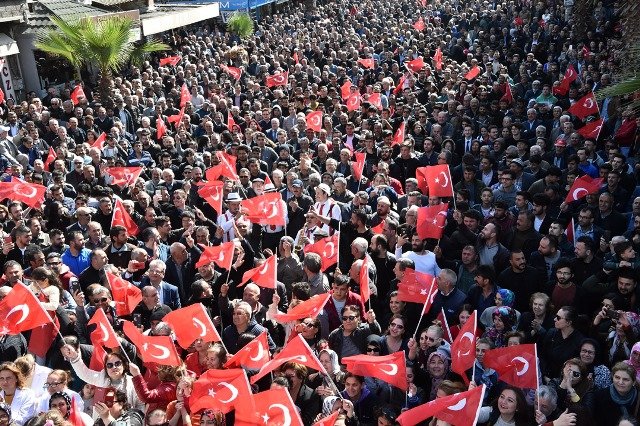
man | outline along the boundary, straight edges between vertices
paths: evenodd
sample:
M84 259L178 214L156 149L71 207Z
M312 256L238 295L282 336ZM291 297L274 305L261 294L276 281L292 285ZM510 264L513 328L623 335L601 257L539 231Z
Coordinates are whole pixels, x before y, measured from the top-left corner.
M502 271L508 266L509 251L499 241L499 228L493 223L489 221L480 232L478 237L478 241L476 248L479 258L479 265L494 265L496 269Z
M457 277L454 271L447 269L442 269L439 275L436 279L438 291L433 301L433 304L428 316L430 322L438 316L443 309L448 323L455 323L461 307L465 302L467 295L460 290L456 288Z
M304 226L305 220L305 215L313 204L313 199L304 193L302 180L296 178L291 185L293 196L287 200L287 205L289 221L287 228L287 235L296 235L300 229Z
M565 232L566 225L563 219L557 219L552 221L549 227L549 234L557 238L558 242L558 247L563 257L572 258L574 257L574 246L567 236Z
M172 311L168 306L160 303L159 292L154 286L146 286L142 288L142 300L136 307L132 313L132 317L140 316L140 321L135 325L140 326L145 330L149 329L151 326L151 320L152 316L162 317Z
M514 176L514 185L520 190L527 191L531 185L535 182L535 178L532 174L524 172L524 163L522 159L516 158L510 162L510 169Z
M315 189L315 196L316 202L313 206L313 211L317 213L320 216L324 216L340 221L342 216L340 206L330 200L331 190L328 185L321 183ZM336 231L330 228L326 223L317 223L320 227L331 235Z
M69 246L62 255L61 258L64 264L68 266L71 272L76 275L79 275L89 266L91 251L84 247L85 238L82 232L78 230L79 231L72 231L69 235Z
M78 289L77 284L78 280L76 276L71 272L67 266L62 263L61 257L60 253L52 252L46 256L46 263L47 267L57 274L63 288L73 294L72 290L73 288Z
M242 199L240 197L238 193L229 193L224 201L227 203L227 211L218 217L217 221L217 225L222 228L223 234L223 242L227 242L231 241L236 237L234 228L235 220L240 211L240 203Z
M173 310L181 308L181 303L177 286L167 283L164 279L166 268L165 263L158 259L155 259L150 262L148 272L148 277L145 277L142 281L142 285L152 285L158 292L160 303L166 305Z
M461 214L457 209L453 214L454 219L458 224L457 230L452 233L450 240L450 248L451 252L449 254L451 258L459 258L461 254L463 247L474 244L477 240L479 231L479 225L482 219L482 214L476 210L468 210Z
M75 210L75 215L77 219L77 222L71 225L66 228L66 233L70 238L70 234L75 231L80 231L85 239L88 237L88 224L91 220L91 209L87 207L80 207Z
M104 248L106 244L105 243L105 239L103 233L103 229L100 223L96 221L90 221L87 226L88 230L88 237L85 243L85 247L90 250L94 250L100 248Z
M506 247L510 250L522 250L527 257L538 247L541 235L533 228L535 217L533 212L521 212L518 216L516 222L516 227L511 232L505 241L507 242Z
M515 203L516 194L518 190L514 184L515 175L511 170L506 170L501 173L500 179L500 187L493 191L494 199L496 201L502 201L506 203L508 207L512 207Z
M574 226L574 238L576 241L583 237L589 237L594 243L599 243L604 231L598 226L594 225L595 217L593 210L589 206L585 206L579 211L578 218L578 226Z
M493 268L488 265L481 265L476 269L476 278L475 276L476 286L470 289L465 302L471 304L473 308L479 312L484 312L484 310L492 306L495 306L495 297L499 288L495 283L495 273Z
M586 314L587 301L588 297L583 288L576 285L573 279L573 273L569 259L560 259L557 263L555 270L555 281L549 291L551 295L551 303L555 306L574 306L579 314Z
M134 245L127 243L128 237L128 231L124 226L116 225L112 227L111 226L110 235L111 244L106 248L107 255L109 259L109 263L119 268L125 269L131 259L131 252L135 247Z
M626 229L626 223L623 215L613 209L614 199L610 193L605 192L600 195L598 202L598 213L595 218L594 224L606 230L611 231L612 236L622 235Z
M327 323L326 327L323 326L323 334L328 335L330 331L336 329L342 324L341 315L342 309L347 305L357 305L364 313L365 306L359 294L356 293L350 290L350 280L348 276L340 274L336 274L332 287L331 296L324 308L326 313Z
M105 265L109 264L108 258L104 250L100 249L96 249L91 252L90 262L89 266L82 271L78 276L78 280L81 290L85 292L88 286L95 283L98 283L104 286L108 286L108 280L104 270Z
M251 309L251 318L257 322L257 324L264 324L266 321L266 315L268 308L260 303L260 287L253 283L247 283L243 290L242 299L230 300L228 297L229 287L226 283L221 286L218 301L221 318L224 324L230 324L232 321L232 314L234 311L234 306L241 302L247 303Z
M51 244L50 238L48 234L43 232L41 222L38 217L32 217L27 220L26 224L32 232L32 239L31 243L36 244L43 249L47 247Z
M523 252L519 250L513 251L510 255L510 267L499 274L497 282L501 288L512 290L515 296L513 308L520 312L527 312L530 308L530 299L531 295L537 292L545 292L545 287L546 280L540 272L534 267L527 265L526 259Z
M411 244L412 250L404 253L402 253L402 247L408 240L403 236L399 236L397 241L395 253L396 259L402 257L411 259L414 262L416 271L429 274L433 276L438 276L440 273L440 268L437 264L435 254L425 248L425 240L423 240L418 236L417 232L414 232L411 237Z
M549 234L549 228L553 219L550 215L547 214L547 210L551 201L549 196L544 193L540 193L533 196L533 202L534 226L535 231L541 234Z
M28 267L28 265L24 258L24 254L27 247L31 244L32 238L32 232L26 225L19 225L13 229L12 233L14 242L3 242L2 254L0 256L0 264L4 264L4 262L12 260L18 262L23 268L23 269Z
M386 237L381 234L377 234L372 237L369 247L371 255L376 271L376 285L378 292L381 296L380 300L383 301L384 297L388 294L390 289L389 285L395 276L393 272L396 262L395 256L389 252L389 246Z
M190 298L190 285L195 280L196 270L195 266L199 259L202 253L187 229L183 235L186 245L177 241L170 246L170 256L166 263L166 271L165 280L169 283L174 285L178 288L181 300L183 304Z
M303 262L303 270L307 278L306 280L310 285L310 295L312 296L327 293L330 288L328 279L321 270L322 259L321 256L315 253L309 253L305 255Z
M557 263L561 256L561 253L558 249L558 243L556 237L549 235L550 236L545 236L540 239L538 250L535 252L531 253L530 260L531 265L539 271L547 280L551 279L555 264Z

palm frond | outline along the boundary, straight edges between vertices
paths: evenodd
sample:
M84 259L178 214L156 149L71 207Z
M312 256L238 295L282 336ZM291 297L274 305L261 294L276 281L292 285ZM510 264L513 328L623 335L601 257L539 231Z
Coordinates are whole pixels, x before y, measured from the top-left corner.
M141 66L144 61L146 60L150 53L168 50L170 48L167 44L154 40L152 40L145 43L135 43L132 49L130 56L131 63L136 66Z
M237 35L241 39L246 39L252 36L254 32L254 25L253 21L248 13L244 12L235 12L229 19L227 25L228 30L233 33Z

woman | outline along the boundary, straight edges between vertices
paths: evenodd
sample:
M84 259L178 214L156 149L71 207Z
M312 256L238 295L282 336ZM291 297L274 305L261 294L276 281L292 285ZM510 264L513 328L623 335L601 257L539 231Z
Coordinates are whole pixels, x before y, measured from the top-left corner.
M511 386L506 386L490 406L480 408L478 419L478 423L484 423L487 425L510 425L519 426L534 425L533 416L533 410L527 405L524 394L521 389Z
M26 354L16 359L15 362L16 366L20 369L25 379L25 386L33 390L36 396L40 397L47 393L45 385L49 374L52 370L49 368L36 363L33 354Z
M200 421L200 426L226 426L225 415L219 410L208 409L210 410L205 410L202 414Z
M611 383L611 373L608 367L603 364L599 364L600 356L600 350L598 342L593 339L587 338L582 342L580 350L580 359L586 366L589 379L595 388L602 389L608 387Z
M629 358L626 363L633 367L636 372L636 380L640 380L640 342L638 342L633 345Z
M576 317L576 311L574 307L570 306L563 306L557 313L554 319L554 328L550 329L545 335L541 345L539 355L540 359L543 364L543 375L549 378L556 378L560 376L561 371L561 367L568 359L578 356L580 345L584 337L580 332L575 329L574 324Z
M386 355L401 351L408 352L408 339L404 337L406 320L402 315L394 314L391 319L389 326L384 336L380 339L381 347L381 355Z
M300 414L301 418L305 424L311 424L316 417L321 412L322 406L322 402L319 395L306 385L308 374L307 366L290 361L283 364L279 371L290 381L291 385L289 389L289 393L294 403L300 410Z
M133 383L139 400L147 404L147 410L152 410L156 408L166 408L167 404L175 399L177 382L186 372L183 366L159 366L157 373L158 379L160 383L152 389L149 388L138 366L130 362L129 370L133 378Z
M132 408L128 401L126 393L118 390L115 393L115 398L114 402L108 405L103 402L96 402L94 408L99 417L94 424L97 426L111 426L115 425L142 426L144 423L144 418L142 411Z
M538 292L531 295L530 302L531 311L522 313L518 325L517 329L525 333L526 343L535 343L539 337L544 335L546 331L552 328L554 324L553 317L551 313L550 297L543 292Z
M9 405L4 402L0 402L0 423L4 426L14 426L17 424L13 421L12 416L12 411Z
M326 378L321 372L310 374L308 382L310 387L316 391L321 397L325 398L332 395L335 395L335 390L332 385L335 385L340 392L344 389L343 378L344 380L344 373L341 369L336 352L330 349L321 349L318 356L320 362L323 366L330 377L331 381Z
M386 312L381 322L380 321L381 328L387 328L391 320L391 317L396 314L403 315L406 306L406 302L398 300L398 291L394 291L389 294L389 312Z
M200 424L200 414L190 413L188 399L191 394L195 377L190 375L184 375L177 384L176 393L176 399L168 404L166 411L166 415L172 426L178 426L194 424Z
M590 409L596 423L600 426L612 426L617 425L620 418L624 416L631 416L636 418L638 414L638 408L640 404L639 397L638 386L636 380L636 373L633 367L623 362L618 362L612 369L613 383L608 388L600 389L595 389L585 395L585 403Z
M565 362L562 370L562 374L560 378L554 379L550 382L550 386L554 387L558 396L557 407L559 412L563 412L565 408L569 408L574 404L580 403L586 394L591 389L592 384L588 377L586 365L578 358L574 358Z
M511 290L505 289L499 289L496 294L494 301L496 306L489 307L485 309L482 313L480 317L480 323L487 329L493 326L493 316L495 309L504 306L509 307L513 309L513 305L515 300L515 295ZM515 311L516 317L516 323L519 319L520 315L519 311Z
M187 370L192 372L198 377L205 371L207 370L207 356L208 350L212 343L210 342L205 342L201 339L198 339L194 342L193 347L194 351L187 355L185 362Z
M469 304L463 304L460 308L458 312L458 324L451 327L450 328L451 339L454 340L458 336L461 329L466 323L470 317L474 310L473 306ZM477 334L481 331L477 329L476 334Z
M296 334L301 334L308 344L312 348L316 346L318 342L321 338L321 324L319 318L305 318L299 323L295 327ZM294 335L289 338L296 337Z
M492 342L493 346L497 348L505 346L507 342L505 336L508 333L513 330L516 324L516 315L515 310L507 306L503 306L495 309L492 315L493 321L493 326L488 328L482 336L487 338Z
M36 414L37 408L37 400L32 390L25 387L24 379L19 369L11 362L5 362L0 365L0 397L5 403L10 404L12 414L11 418L17 425L21 426L29 419Z
M84 411L84 403L80 394L68 388L71 379L66 371L62 370L53 370L47 377L45 384L42 386L46 394L40 397L38 405L38 412L44 412L50 409L50 399L53 394L63 392L71 398L75 403L78 410Z
M445 380L457 381L461 381L458 375L450 371L450 356L448 351L440 349L429 354L426 366L426 370L419 368L412 369L414 375L413 382L419 388L423 388L426 401L430 401L436 398L439 385Z
M64 345L61 351L64 357L70 362L72 367L78 378L86 383L99 387L112 387L119 391L125 392L126 397L126 401L130 401L129 406L140 410L144 410L144 404L138 398L133 382L132 377L125 372L129 369L129 363L126 357L119 353L114 352L106 355L104 363L104 370L99 372L91 370L85 365L80 355L75 348L69 345ZM99 414L96 410L95 414Z
M73 404L72 402L72 398L67 392L54 392L51 396L47 409L48 410L57 409L63 417L63 418L68 420L71 413ZM75 411L77 417L81 420L83 425L89 426L94 424L93 419L76 406L72 409Z

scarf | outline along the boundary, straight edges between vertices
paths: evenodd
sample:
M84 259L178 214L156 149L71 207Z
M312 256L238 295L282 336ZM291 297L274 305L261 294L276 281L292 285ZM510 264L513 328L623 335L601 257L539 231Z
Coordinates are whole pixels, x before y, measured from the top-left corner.
M627 406L633 402L637 396L638 391L634 385L629 393L625 396L620 395L615 388L613 384L609 386L610 396L614 403L616 403L620 408L624 417L629 416L628 409L627 411Z

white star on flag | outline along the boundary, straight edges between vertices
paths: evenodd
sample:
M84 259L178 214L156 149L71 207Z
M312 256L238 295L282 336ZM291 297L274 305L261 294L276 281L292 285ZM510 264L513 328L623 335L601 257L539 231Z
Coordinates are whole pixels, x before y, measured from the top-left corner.
M435 183L439 183L439 178L436 178L434 179Z
M216 393L213 388L210 388L208 392L208 395L212 397L215 397Z
M262 417L263 420L265 425L269 423L268 422L270 419L270 417L265 413Z
M427 290L425 289L421 289L420 292L421 295L427 295Z

